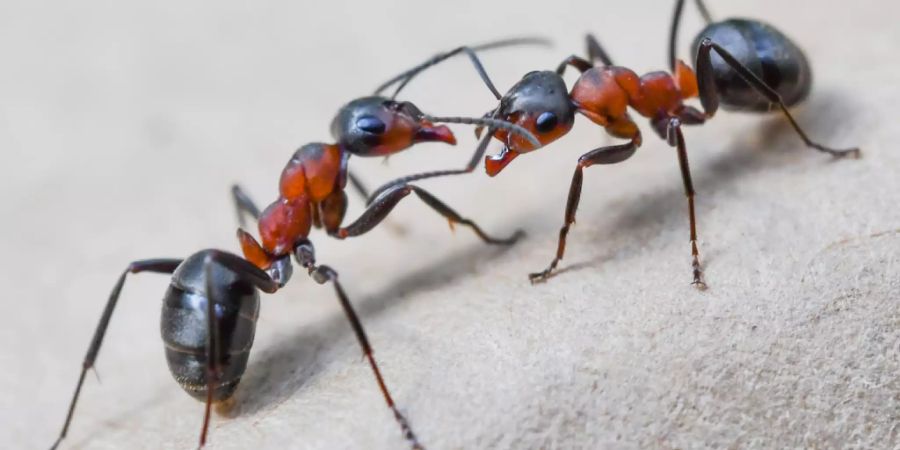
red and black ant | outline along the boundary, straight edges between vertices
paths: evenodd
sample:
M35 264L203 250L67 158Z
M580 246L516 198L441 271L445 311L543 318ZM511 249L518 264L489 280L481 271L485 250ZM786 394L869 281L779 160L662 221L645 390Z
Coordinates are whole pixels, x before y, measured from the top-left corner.
M579 157L572 180L555 257L545 270L528 275L532 283L547 280L564 256L567 234L574 221L581 194L583 170L594 165L616 164L630 158L642 142L641 131L628 113L629 108L649 119L655 133L676 149L688 205L694 287L705 289L698 252L693 187L682 125L699 125L714 117L720 103L727 109L760 112L778 108L807 146L837 157L859 156L859 148L835 149L813 142L794 119L787 108L804 100L811 89L811 68L799 47L774 27L756 20L736 19L712 22L702 0L695 0L708 23L694 41L695 71L682 61L676 61L674 47L684 0L677 0L670 37L670 73L659 71L640 76L628 68L616 65L592 35L587 36L588 60L574 55L567 58L553 71L534 71L527 74L502 97L492 89L500 104L484 116L507 120L533 132L544 146L567 134L573 125L576 111L602 127L612 136L628 140L626 144L598 147ZM409 182L426 178L472 172L482 158L491 136L505 144L498 155L485 157L485 167L489 176L495 176L520 155L538 149L519 136L488 126L488 131L465 169L425 172L400 178L382 186L373 195ZM413 77L436 62L431 60L400 74L405 79L394 95ZM562 77L568 65L582 73L569 92ZM703 112L683 102L699 95ZM476 65L483 78L488 76Z
M245 371L254 337L259 308L259 292L274 293L288 282L292 275L291 255L319 285L330 282L360 344L386 402L413 448L422 448L407 421L396 406L378 367L364 329L333 268L316 264L313 244L306 238L312 225L325 228L328 233L339 238L357 236L370 230L381 221L402 198L413 192L450 221L469 226L487 243L511 244L519 235L500 240L488 236L473 222L462 217L420 187L406 185L387 190L352 224L341 228L346 206L345 186L348 178L347 163L350 155L385 156L399 152L421 142L443 142L455 145L455 135L445 126L435 126L440 122L488 126L522 134L535 146L540 143L531 133L517 125L493 118L429 117L411 103L374 96L354 100L340 109L330 127L337 144L308 144L298 150L282 172L279 199L261 213L238 187L232 190L240 211L248 212L258 219L262 245L242 229L237 231L246 258L214 249L202 250L184 259L152 259L132 262L119 277L111 293L87 352L62 430L51 448L55 449L67 434L87 371L93 367L127 275L145 272L171 274L172 278L163 300L161 328L169 371L188 394L206 403L199 443L202 447L206 441L212 405L231 399ZM473 47L480 50L524 43L546 43L535 39L512 39ZM457 54L463 50L455 50L441 56ZM475 54L469 49L465 49L473 59Z

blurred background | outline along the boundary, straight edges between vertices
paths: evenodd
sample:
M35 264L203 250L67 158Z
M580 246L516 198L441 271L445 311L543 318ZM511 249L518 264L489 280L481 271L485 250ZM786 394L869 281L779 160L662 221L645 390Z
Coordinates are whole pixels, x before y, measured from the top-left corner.
M640 120L646 144L629 163L590 170L564 266L571 268L547 284L532 288L524 275L544 267L553 253L574 163L581 153L614 141L581 117L566 138L518 160L494 180L482 174L426 182L429 189L494 234L526 229L528 238L509 250L485 247L463 227L451 234L445 221L410 197L388 220L407 231L402 237L385 229L343 243L314 233L319 260L337 268L362 317L393 393L425 445L431 448L549 448L844 447L852 444L890 447L898 443L900 320L897 120L900 39L895 2L868 0L846 5L768 0L707 3L715 17L747 16L769 21L804 47L816 73L813 94L796 116L815 139L838 147L860 145L864 159L838 162L803 147L779 117L722 113L705 126L685 130L697 187L701 250L711 290L701 294L691 289L685 203L674 153ZM553 68L565 56L584 53L584 33L594 32L616 62L640 72L664 69L672 1L582 2L305 2L0 2L0 246L3 250L0 340L0 447L46 448L58 432L90 337L116 275L133 259L185 256L206 246L238 251L229 186L239 181L261 205L274 200L279 173L298 145L331 140L328 127L338 107L438 51L512 36L537 35L553 39L554 48L509 48L482 53L486 69L502 92L530 70ZM210 448L396 448L404 446L330 289L297 276L288 288L264 299L254 350L233 416L213 420ZM65 448L192 448L196 442L203 406L182 393L166 370L157 323L166 276L146 275L129 278L96 367L102 384L90 375ZM496 104L465 58L456 58L420 76L402 95L431 114L479 116ZM415 171L464 166L476 142L469 127L454 127L460 145L422 144L389 160L353 158L351 166L370 186ZM683 59L702 23L693 5L688 5L679 50ZM351 219L363 208L351 191Z

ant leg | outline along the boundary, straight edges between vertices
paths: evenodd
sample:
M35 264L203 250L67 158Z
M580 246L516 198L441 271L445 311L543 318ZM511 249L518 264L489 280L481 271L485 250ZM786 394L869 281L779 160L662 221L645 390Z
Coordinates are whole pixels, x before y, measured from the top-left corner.
M574 55L570 55L558 65L556 69L556 73L561 76L564 75L567 66L571 66L577 70L582 73L592 68L593 67L593 63L581 57Z
M688 201L688 207L690 227L690 238L692 257L693 278L692 285L701 290L705 290L707 287L703 280L703 274L699 260L699 253L698 249L694 200L695 194L692 182L685 142L681 128L682 124L680 118L672 118L668 120L666 138L669 145L676 148L685 191Z
M587 52L591 63L595 64L598 60L604 64L604 66L614 66L613 62L594 35L589 33L586 37Z
M308 269L311 277L319 284L324 284L330 281L334 287L338 299L363 350L363 354L370 364L378 385L388 406L393 412L395 418L399 424L404 436L412 445L412 449L423 449L407 420L398 409L389 391L374 357L372 348L363 327L338 278L337 272L327 266L316 266L314 248L310 241L299 242L295 249L295 255L300 265Z
M638 140L632 140L631 142L624 144L598 148L590 151L580 157L571 181L565 213L564 224L559 233L557 253L555 257L547 268L540 272L529 274L529 278L532 283L545 281L563 258L565 252L567 235L570 227L575 221L575 215L580 200L583 178L583 169L596 164L613 164L621 162L632 156L638 147Z
M739 76L759 93L772 103L777 104L796 132L808 147L839 157L851 156L859 158L860 152L859 148L841 149L835 149L816 143L809 138L792 116L782 101L781 96L736 59L726 50L708 38L704 38L700 44L696 61L697 77L700 98L707 117L712 117L718 109L718 95L714 82L713 68L711 62L711 51L715 51Z
M245 214L250 215L254 220L258 220L261 213L258 207L240 185L234 184L231 189L232 198L234 202L236 210L238 221L240 227L245 227Z
M389 186L386 185L381 187L374 195L370 196L368 189L362 181L353 173L348 171L347 174L349 182L357 193L366 201L366 205L370 204L373 199L385 188ZM392 222L388 222L386 225L391 233L397 236L403 236L407 233L407 229L403 225Z
M369 191L365 185L354 173L347 171L348 179L351 185L358 194L364 199L369 199Z
M423 189L413 185L398 185L390 188L379 195L375 202L366 209L358 219L349 225L330 232L332 236L341 239L358 236L364 234L372 229L381 222L402 199L411 193L415 193L421 200L448 220L451 225L458 224L470 227L481 240L488 244L501 245L513 245L523 234L520 230L507 238L497 238L487 235L475 222L460 215L444 203Z
M218 325L214 307L217 299L216 288L212 282L213 277L211 269L213 257L208 254L204 261L204 275L206 282L207 323L206 370L207 394L205 404L205 409L199 442L199 447L203 447L206 442L212 407L214 392L221 372L218 359L219 349Z
M414 174L395 179L384 184L374 191L368 198L366 204L371 205L375 200L378 197L386 191L411 182L419 180L443 176L468 174L474 171L483 157L493 135L495 130L494 128L489 128L486 134L481 140L466 167L462 169L433 171Z
M401 82L391 98L395 98L407 83L413 78L426 69L435 65L460 53L465 52L469 57L483 81L499 101L501 97L486 73L480 61L474 52L510 46L523 45L536 45L549 46L550 42L546 39L531 37L524 38L516 38L496 41L474 46L462 46L447 52L438 54L418 65L392 78L378 87L375 91L376 96L392 85Z
M50 450L56 449L61 441L65 438L73 417L74 412L87 371L93 367L98 354L112 315L125 281L126 275L130 273L135 274L142 272L148 272L170 274L181 264L182 259L152 259L132 262L119 277L110 295L82 364L82 368L68 411L63 428Z
M670 71L674 72L676 67L677 53L676 49L679 26L681 17L683 12L684 0L676 0L676 5L674 11L670 28L669 45L669 63ZM706 24L712 23L711 15L702 0L695 0L695 3Z
M363 327L355 311L338 279L338 274L328 266L318 266L310 275L320 284L330 281L333 285L340 303L363 350L364 355L368 361L381 391L388 406L392 411L396 420L400 426L404 436L410 443L413 449L420 449L424 448L419 442L408 421L399 410L394 401L385 382L378 365L373 355L373 351Z
M214 285L213 280L212 268L214 264L218 264L239 275L259 289L268 293L274 293L278 288L278 284L264 272L248 261L233 254L216 250L211 250L206 253L203 265L204 275L206 282L207 324L206 369L207 395L205 403L205 411L200 435L199 446L203 447L206 442L211 415L211 411L215 390L221 376L219 340L217 318L215 312L215 308L220 290L227 287Z

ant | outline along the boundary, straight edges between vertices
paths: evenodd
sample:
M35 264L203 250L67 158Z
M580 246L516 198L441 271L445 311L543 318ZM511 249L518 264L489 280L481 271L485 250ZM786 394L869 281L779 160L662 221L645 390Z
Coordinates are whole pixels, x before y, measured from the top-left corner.
M573 125L576 111L603 128L613 137L627 139L627 143L596 148L582 155L578 160L570 186L563 225L560 229L556 254L546 269L528 275L532 284L547 280L564 256L567 236L581 197L583 170L594 165L616 164L629 159L642 144L641 132L629 113L628 108L649 119L655 133L676 150L688 206L693 278L692 285L705 290L698 249L693 187L682 125L702 125L714 116L720 103L727 109L762 113L778 108L807 146L835 157L859 157L859 148L834 149L815 142L809 138L787 109L805 99L811 90L811 68L799 47L774 27L757 20L737 19L713 22L703 2L695 0L708 24L694 41L695 69L675 57L675 41L685 0L676 0L669 43L670 73L659 71L640 76L628 68L615 65L593 35L586 36L588 59L573 55L568 57L553 71L535 71L528 73L502 97L491 89L500 104L484 117L505 119L533 132L544 146L567 134ZM538 148L517 135L490 126L466 168L413 174L390 182L375 191L373 197L398 185L431 177L471 173L480 161L492 136L505 144L499 154L484 159L487 175L494 177L517 157ZM582 74L568 92L562 76L569 65ZM436 62L429 61L400 74L407 81ZM698 95L703 111L683 103ZM488 77L476 63L476 68L484 79Z
M427 192L415 186L402 186L384 193L350 226L340 227L346 208L346 196L343 191L348 178L347 161L351 154L363 156L387 156L422 142L456 143L454 134L445 126L433 123L460 123L494 127L525 135L526 140L539 146L537 138L520 126L492 118L434 117L425 114L410 102L400 102L375 96L355 99L340 109L333 121L331 128L338 144L310 143L298 149L283 171L280 184L280 198L261 213L238 186L232 190L239 209L258 218L262 245L240 228L237 233L246 257L215 249L202 250L183 259L150 259L131 262L119 277L110 295L86 354L62 430L51 448L57 448L68 432L87 371L93 367L128 274L149 273L171 274L171 281L163 299L161 330L169 370L173 377L190 396L206 402L199 442L201 448L206 443L212 404L226 404L231 399L245 371L254 337L260 304L258 290L270 295L285 286L292 276L291 255L318 284L332 283L339 301L370 365L379 388L406 438L414 449L422 448L408 422L396 406L373 355L373 351L362 325L340 282L336 270L316 263L314 246L307 238L312 224L323 227L332 235L341 239L366 233L379 223L402 198L413 192L450 221L470 226L487 243L510 244L518 238L519 233L508 239L496 239L487 235L473 222L460 216ZM546 43L538 39L525 38L493 42L472 48L481 50L523 43ZM451 56L464 51L474 58L473 49L465 48L442 54Z

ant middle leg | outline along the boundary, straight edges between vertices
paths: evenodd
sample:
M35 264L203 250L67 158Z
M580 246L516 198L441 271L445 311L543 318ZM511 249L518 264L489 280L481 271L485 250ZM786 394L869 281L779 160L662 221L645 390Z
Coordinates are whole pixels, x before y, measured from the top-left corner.
M170 274L181 264L182 259L151 259L132 262L119 277L109 297L82 364L82 369L73 395L63 427L58 437L50 449L56 449L61 442L66 436L71 423L87 371L93 367L97 357L114 310L122 290L127 273L135 274L143 272Z
M517 231L511 236L507 238L496 238L485 233L478 224L470 219L463 217L436 197L418 186L406 184L393 186L381 193L369 207L352 224L329 231L329 234L340 239L357 236L367 233L382 221L402 199L412 193L416 194L421 200L448 220L451 225L458 224L471 228L480 239L486 243L496 245L513 245L523 234L522 230Z
M581 194L583 179L583 169L596 164L614 164L626 160L634 154L640 143L640 136L639 135L630 142L625 144L597 148L586 153L579 158L570 186L564 219L564 224L560 230L556 255L547 268L540 272L529 274L529 279L533 284L544 281L549 278L563 257L565 252L567 236L571 225L575 223L575 217Z
M812 141L795 120L783 102L779 94L735 58L725 49L708 38L704 38L700 44L696 60L697 79L701 103L708 118L712 118L718 108L719 100L714 81L714 75L710 52L714 51L747 83L770 102L778 106L793 128L807 146L836 157L860 157L860 148L834 149Z

